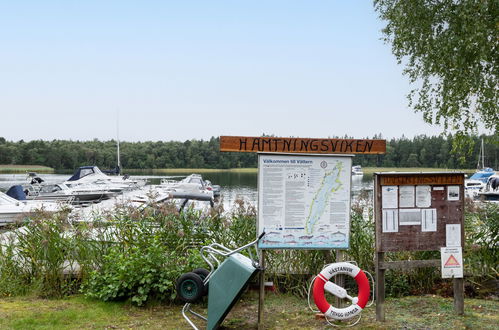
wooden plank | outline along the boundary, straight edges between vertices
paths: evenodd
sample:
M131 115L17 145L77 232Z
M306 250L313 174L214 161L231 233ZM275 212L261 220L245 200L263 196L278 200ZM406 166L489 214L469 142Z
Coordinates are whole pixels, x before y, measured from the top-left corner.
M415 173L413 174L409 173L405 173L401 174L397 173L392 174L386 173L382 173L380 179L380 183L383 187L383 185L459 185L464 184L464 173Z
M290 153L338 154L382 154L386 153L386 140L354 139L324 139L302 138L266 137L223 136L220 136L220 151L231 152L267 152Z
M381 261L379 265L380 269L396 269L401 270L418 268L431 267L441 267L441 259L432 259L430 260L410 260L400 261L382 262Z

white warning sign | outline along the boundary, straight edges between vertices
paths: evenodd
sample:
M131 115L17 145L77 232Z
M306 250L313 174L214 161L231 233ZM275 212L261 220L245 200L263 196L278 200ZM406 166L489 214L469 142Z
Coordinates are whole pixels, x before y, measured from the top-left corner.
M463 278L463 270L462 251L462 247L441 247L441 260L442 278Z

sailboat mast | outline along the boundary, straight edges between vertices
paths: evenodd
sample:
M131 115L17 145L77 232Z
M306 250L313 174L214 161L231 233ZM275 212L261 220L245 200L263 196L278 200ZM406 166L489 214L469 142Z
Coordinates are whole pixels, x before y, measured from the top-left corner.
M118 110L117 117L117 158L118 174L121 174L121 170L120 155L120 148L119 131L119 112Z
M481 146L479 151L479 155L477 165L477 170L480 170L485 168L484 163L484 148L483 137L481 140ZM481 162L481 167L480 164L480 160Z
M481 145L482 161L482 168L485 168L484 161L484 148L483 137L481 141Z

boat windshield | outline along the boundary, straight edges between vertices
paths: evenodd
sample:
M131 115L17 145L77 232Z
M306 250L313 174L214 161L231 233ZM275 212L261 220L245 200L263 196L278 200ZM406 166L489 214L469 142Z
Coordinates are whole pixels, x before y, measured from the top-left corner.
M486 179L494 174L494 172L477 172L471 176L470 179L477 180L482 180Z

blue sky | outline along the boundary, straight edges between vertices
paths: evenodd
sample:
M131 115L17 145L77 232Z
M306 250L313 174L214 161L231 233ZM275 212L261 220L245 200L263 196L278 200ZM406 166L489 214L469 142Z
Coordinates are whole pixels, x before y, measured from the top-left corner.
M406 95L410 87L388 46L380 40L383 23L378 20L371 1L41 1L0 1L0 135L9 140L58 139L88 140L96 138L104 140L116 137L116 118L119 111L120 139L129 141L207 139L212 136L273 134L281 136L318 137L338 136L369 137L380 132L385 138L441 133L441 128L430 126L407 107Z

